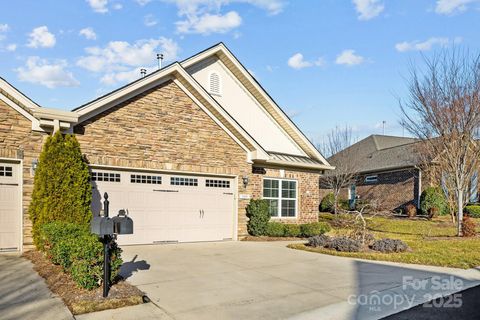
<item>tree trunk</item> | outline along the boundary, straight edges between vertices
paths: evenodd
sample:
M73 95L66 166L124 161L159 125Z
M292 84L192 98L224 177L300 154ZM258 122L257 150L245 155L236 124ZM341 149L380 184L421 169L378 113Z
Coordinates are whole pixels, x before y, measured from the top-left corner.
M463 221L463 190L458 190L457 195L457 235L460 237L464 236L463 235L462 227Z
M338 193L335 193L334 196L334 212L335 216L337 214L338 202Z

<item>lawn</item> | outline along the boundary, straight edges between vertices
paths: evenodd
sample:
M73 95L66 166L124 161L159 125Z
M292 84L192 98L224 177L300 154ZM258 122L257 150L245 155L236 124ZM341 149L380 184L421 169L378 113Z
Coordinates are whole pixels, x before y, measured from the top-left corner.
M323 248L315 248L300 244L290 244L290 248L298 249L333 255L366 259L440 266L461 268L465 269L480 266L480 237L468 238L455 238L455 227L448 217L439 217L431 221L423 220L413 220L402 218L370 217L367 221L367 227L374 235L376 239L387 238L400 239L409 245L411 251L400 253L380 253L372 251L360 252L340 252ZM327 234L332 236L345 234L346 229L336 228ZM332 221L332 214L320 214L320 221ZM480 219L475 219L479 232Z

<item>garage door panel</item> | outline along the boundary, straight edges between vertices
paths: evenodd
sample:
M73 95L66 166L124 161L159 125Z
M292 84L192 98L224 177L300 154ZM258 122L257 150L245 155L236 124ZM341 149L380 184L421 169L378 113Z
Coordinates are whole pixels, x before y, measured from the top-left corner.
M5 162L0 162L0 251L17 250L20 248L21 223L20 184L20 164Z
M119 209L126 209L134 222L134 235L119 236L119 244L136 244L166 242L176 241L181 242L208 241L228 239L233 238L234 215L235 201L233 193L234 179L212 178L192 175L128 172L129 171L101 170L100 177L113 176L118 172L121 176L121 181L95 181L98 196L106 191L109 195L111 216L116 215ZM215 179L215 184L211 181L207 183L207 179Z

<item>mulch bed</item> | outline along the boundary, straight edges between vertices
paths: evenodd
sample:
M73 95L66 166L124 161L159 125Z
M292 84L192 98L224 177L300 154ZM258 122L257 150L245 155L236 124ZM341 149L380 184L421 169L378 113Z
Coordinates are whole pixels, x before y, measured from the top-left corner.
M246 236L242 238L241 241L297 241L306 240L306 238L292 237L278 237L260 236Z
M23 256L28 259L33 263L35 271L44 278L50 290L61 298L65 304L74 315L134 305L140 304L144 302L144 293L134 286L125 281L120 281L111 286L108 297L103 299L103 291L102 287L92 290L88 290L78 287L68 274L64 273L61 266L52 264L42 253L36 250L24 252Z

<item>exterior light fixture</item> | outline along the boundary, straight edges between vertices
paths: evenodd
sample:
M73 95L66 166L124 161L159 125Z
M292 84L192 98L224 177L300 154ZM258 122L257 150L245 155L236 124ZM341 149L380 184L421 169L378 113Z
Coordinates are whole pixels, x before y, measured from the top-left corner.
M249 181L249 177L245 175L242 177L242 181L245 189L248 185Z
M37 168L38 166L38 161L39 163L38 159L33 159L32 162L31 168L31 172L32 176L34 176Z

